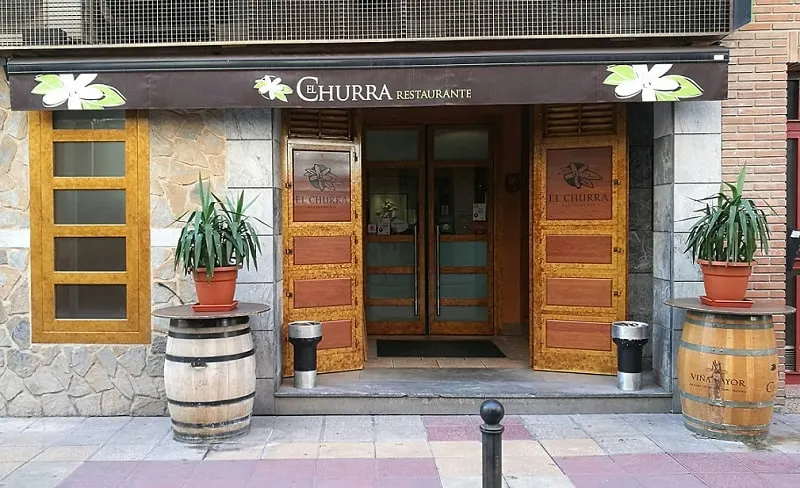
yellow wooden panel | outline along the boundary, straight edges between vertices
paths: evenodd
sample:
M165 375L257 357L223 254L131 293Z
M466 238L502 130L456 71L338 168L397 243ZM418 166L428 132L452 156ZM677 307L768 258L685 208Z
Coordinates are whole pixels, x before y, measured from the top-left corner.
M600 135L549 136L545 131L545 106L531 109L534 131L530 177L532 182L530 198L532 208L530 225L532 269L529 277L531 318L531 360L533 369L608 374L614 374L616 365L616 347L605 347L605 338L595 333L582 344L573 340L580 335L576 330L598 321L605 323L626 319L627 297L627 263L626 256L628 220L627 145L625 113L621 105L614 105L616 134ZM592 154L597 155L610 150L611 171L604 167L597 175L590 174L588 193L598 194L604 210L600 219L585 219L579 210L574 209L548 213L547 168L547 153L573 156L590 153L573 150L597 148ZM596 240L596 248L582 252L574 248L548 252L546 243L556 244L564 235ZM602 284L603 300L579 301L581 284ZM551 176L551 184L558 175L575 192L577 182L568 179L575 176L567 173ZM603 177L603 191L595 192L598 181L595 176ZM548 291L548 284L575 284ZM588 206L588 214L598 218ZM548 348L548 342L560 346ZM592 308L602 304L603 309Z
M293 254L283 254L284 289L279 291L283 294L283 363L285 376L291 375L293 370L293 350L287 339L288 323L300 320L315 320L339 324L336 333L335 348L318 351L318 372L346 371L362 369L365 358L365 323L363 306L362 217L362 190L360 150L360 139L357 133L352 141L301 140L288 138L288 120L284 120L282 143L282 161L284 169L283 214L286 218L283 237L284 249L293 249L297 238L346 237L353 243L349 251L351 260L331 264L306 262L301 266L295 265ZM294 220L295 210L292 190L295 186L292 156L295 150L345 152L350 157L349 216L336 215L337 222L299 222ZM350 280L350 300L336 300L342 305L300 308L295 304L296 294L292 293L293 285L304 280L337 280ZM350 339L345 337L346 332L341 325L350 322ZM338 181L337 193L340 197L348 192L338 192L345 181ZM300 298L307 301L307 297Z
M106 344L150 343L149 216L149 131L145 112L127 112L125 129L114 130L70 129L52 129L52 113L32 112L29 116L31 199L31 297L33 341L43 343L91 343ZM125 177L53 177L53 141L124 141L126 145ZM54 225L53 189L124 189L126 197L125 207L126 221L124 225ZM54 240L56 236L86 237L109 236L126 237L126 272L54 272ZM126 284L126 316L124 320L71 320L55 319L55 284L90 284Z

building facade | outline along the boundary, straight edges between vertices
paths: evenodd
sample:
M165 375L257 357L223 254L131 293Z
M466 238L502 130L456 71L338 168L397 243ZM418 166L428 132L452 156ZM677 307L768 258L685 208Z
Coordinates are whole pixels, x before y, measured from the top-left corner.
M781 30L779 6L755 4L751 26L730 34L749 20L749 2L590 2L574 12L556 9L546 2L476 1L467 12L448 2L422 1L380 5L333 2L232 2L223 14L189 2L180 13L162 9L135 17L101 2L17 12L0 39L7 80L0 88L0 323L0 415L160 415L166 412L163 378L166 324L150 316L154 308L194 301L192 283L174 272L175 219L194 206L197 175L209 178L216 193L246 193L264 251L258 270L242 270L236 299L270 304L270 312L252 322L257 352L256 413L304 413L300 398L278 391L293 362L284 337L289 320L323 320L319 368L330 374L381 366L370 336L512 337L522 347L527 369L568 373L614 374L616 359L609 328L612 320L642 320L654 326L645 361L653 372L651 386L627 411L677 411L675 356L683 317L662 304L667 298L702 294L700 275L682 250L694 199L710 194L745 159L755 158L753 189L767 191L776 210L774 251L764 259L753 282L752 297L784 299L787 74L797 33ZM761 80L757 60L772 55L770 80ZM757 135L761 118L771 124L774 144ZM773 105L761 105L760 91L769 89Z

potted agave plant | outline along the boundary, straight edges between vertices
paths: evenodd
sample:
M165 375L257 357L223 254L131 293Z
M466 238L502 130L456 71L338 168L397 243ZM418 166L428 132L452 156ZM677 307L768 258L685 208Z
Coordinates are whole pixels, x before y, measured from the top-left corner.
M204 186L202 176L198 182L200 204L197 209L187 212L175 221L184 224L175 249L175 270L180 266L186 275L193 275L198 301L193 307L195 311L226 311L235 309L238 303L234 298L238 270L243 266L249 267L251 263L257 269L256 257L261 253L259 241L251 220L262 221L244 214L252 203L245 204L243 191L234 202L229 198L223 201L211 191L210 184Z
M735 185L724 181L718 193L700 200L705 206L695 212L700 213L690 229L685 252L691 252L692 257L700 266L702 271L706 295L700 298L703 303L713 306L728 306L749 307L753 302L745 300L745 296L754 261L754 256L757 251L768 252L770 234L765 212L757 206L754 200L743 197L743 190L745 178L745 167L741 168Z

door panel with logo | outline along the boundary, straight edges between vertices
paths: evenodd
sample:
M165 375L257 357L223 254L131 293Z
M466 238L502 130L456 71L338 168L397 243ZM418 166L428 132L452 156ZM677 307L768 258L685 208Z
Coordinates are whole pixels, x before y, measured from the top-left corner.
M337 142L326 143L321 141L312 143L289 143L287 149L284 197L284 213L286 220L284 231L284 329L293 321L314 320L323 322L323 340L318 347L318 372L326 372L363 369L364 353L364 331L363 310L360 302L363 291L360 205L361 201L361 175L357 144ZM284 375L290 375L293 369L293 350L286 339L288 330L284 330Z
M548 136L544 108L537 108L534 117L536 126L534 142L532 231L534 264L531 278L532 300L532 362L534 369L609 374L616 370L616 348L611 341L611 321L625 319L627 262L625 252L627 237L627 182L624 120L620 112L616 114L614 133L601 136Z

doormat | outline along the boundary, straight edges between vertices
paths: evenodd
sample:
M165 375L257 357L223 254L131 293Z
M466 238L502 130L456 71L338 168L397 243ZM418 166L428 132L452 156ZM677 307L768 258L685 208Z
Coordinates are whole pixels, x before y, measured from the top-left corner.
M378 339L377 344L377 357L425 357L448 358L502 358L506 357L502 352L492 341L486 340L404 340Z

